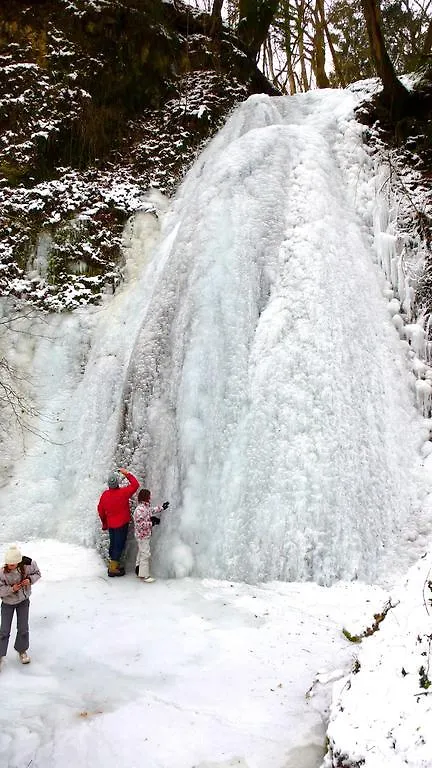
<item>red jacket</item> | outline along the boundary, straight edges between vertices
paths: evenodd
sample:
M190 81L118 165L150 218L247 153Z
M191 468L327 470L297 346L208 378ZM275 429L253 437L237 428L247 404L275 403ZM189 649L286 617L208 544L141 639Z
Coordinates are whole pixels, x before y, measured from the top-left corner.
M101 520L103 529L110 528L118 528L130 522L130 514L129 499L137 490L139 486L138 480L130 473L126 473L125 475L129 482L128 486L105 490L101 496L98 505L98 513Z

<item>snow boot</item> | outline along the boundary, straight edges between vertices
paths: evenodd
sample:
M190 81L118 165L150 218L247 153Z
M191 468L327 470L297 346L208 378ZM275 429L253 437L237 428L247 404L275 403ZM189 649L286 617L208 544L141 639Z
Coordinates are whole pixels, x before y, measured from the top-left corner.
M125 575L125 571L123 567L119 566L119 562L114 560L110 560L109 562L108 569L108 576L111 577L123 576Z
M26 651L19 653L19 659L22 664L28 664L31 662L31 658L28 655Z
M139 571L139 567L140 566L136 565L135 569L135 573L138 577Z

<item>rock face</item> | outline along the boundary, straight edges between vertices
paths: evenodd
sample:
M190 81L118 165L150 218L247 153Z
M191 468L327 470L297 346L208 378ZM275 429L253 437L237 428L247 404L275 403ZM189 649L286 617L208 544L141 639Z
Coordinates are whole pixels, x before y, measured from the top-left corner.
M239 42L226 30L211 38L209 15L194 13L189 7L160 0L3 0L0 9L0 130L0 290L50 309L63 309L98 301L108 282L114 284L120 279L121 263L120 238L123 225L130 214L143 207L144 192L152 185L169 194L174 190L200 145L213 133L234 104L255 92L275 93Z

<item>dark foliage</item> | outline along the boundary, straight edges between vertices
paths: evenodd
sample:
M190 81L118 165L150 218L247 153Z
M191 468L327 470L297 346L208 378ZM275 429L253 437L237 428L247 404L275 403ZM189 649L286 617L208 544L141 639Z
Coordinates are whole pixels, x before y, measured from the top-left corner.
M172 4L158 0L36 0L32 2L4 0L0 7L0 281L0 293L18 296L50 309L61 309L99 300L105 285L120 280L121 258L120 239L124 222L141 204L142 196L151 184L167 194L172 193L199 149L238 101L257 91L274 92L237 42L222 30L216 42L209 36L210 16L195 13L180 3ZM38 269L41 238L49 261L42 275Z

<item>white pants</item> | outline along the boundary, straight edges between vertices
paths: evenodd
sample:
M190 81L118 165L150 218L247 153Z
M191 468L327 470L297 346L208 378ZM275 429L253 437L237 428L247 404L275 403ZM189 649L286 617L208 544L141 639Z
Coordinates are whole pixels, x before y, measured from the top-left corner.
M137 539L138 550L137 555L136 561L136 565L139 569L138 576L142 578L148 578L150 574L149 566L151 553L150 550L150 537L142 539Z

